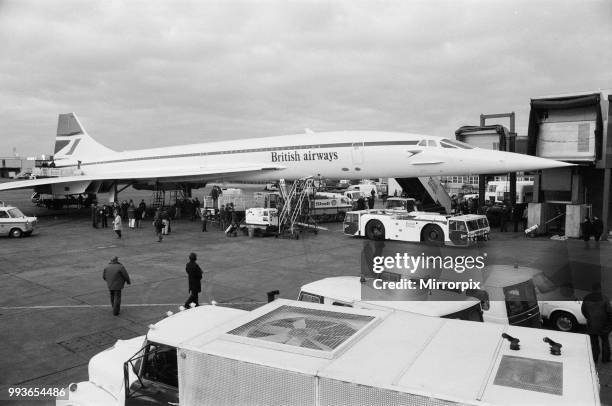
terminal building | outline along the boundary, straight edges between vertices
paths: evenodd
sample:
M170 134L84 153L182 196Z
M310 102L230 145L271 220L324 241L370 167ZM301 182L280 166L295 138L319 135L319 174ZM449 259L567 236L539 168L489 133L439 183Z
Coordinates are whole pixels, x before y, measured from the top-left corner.
M479 126L465 126L456 131L456 139L483 148L510 151L573 163L575 167L551 169L528 174L516 174L518 179L533 179L533 194L528 210L528 222L530 226L538 225L537 233L549 232L573 238L581 237L581 223L585 217L599 217L604 223L604 238L606 238L612 222L610 215L610 197L612 158L612 141L607 137L610 133L611 97L609 90L535 98L531 99L527 137L518 137L513 131L514 113L495 115L490 117L511 117L511 131L500 125L484 125L483 115ZM493 176L480 176L480 201L484 204L483 192L486 182L493 180Z
M527 140L527 154L574 163L576 166L569 168L560 168L542 171L535 177L533 202L529 207L529 225L539 224L539 231L546 231L553 227L563 227L566 237L578 238L581 234L580 225L585 216L602 218L604 225L604 239L610 227L610 168L612 168L612 141L607 137L610 133L610 104L611 96L609 92L593 92L530 99L531 103ZM550 220L558 216L560 220Z
M24 165L24 163L22 159L18 157L0 157L0 178L12 178L21 172Z

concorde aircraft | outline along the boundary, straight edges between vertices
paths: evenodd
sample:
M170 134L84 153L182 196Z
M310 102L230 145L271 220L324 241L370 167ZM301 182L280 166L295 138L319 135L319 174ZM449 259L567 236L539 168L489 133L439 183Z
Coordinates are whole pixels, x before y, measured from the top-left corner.
M74 113L59 115L54 157L54 168L46 171L46 177L2 183L0 190L31 188L40 193L55 194L110 193L116 196L118 186L130 185L137 188L159 188L176 189L177 185L202 186L211 181L266 181L282 179L289 180L312 176L336 179L358 179L387 177L404 178L426 176L505 173L519 171L528 171L567 166L567 163L525 155L477 148L455 140L440 137L405 133L372 131L306 132L301 134L261 138L253 138L118 152L112 150L95 141L85 130Z

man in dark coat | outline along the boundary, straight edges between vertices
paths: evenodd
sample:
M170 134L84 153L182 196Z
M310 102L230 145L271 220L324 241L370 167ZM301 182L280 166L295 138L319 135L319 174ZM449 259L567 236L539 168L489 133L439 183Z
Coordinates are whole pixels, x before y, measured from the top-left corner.
M588 247L588 243L590 239L592 231L592 224L590 220L587 215L581 225L582 239L584 240L587 247Z
M189 257L189 261L186 265L186 271L188 275L188 283L189 291L190 295L185 303L185 308L190 308L191 303L194 303L196 307L199 305L198 300L198 295L201 291L201 282L203 271L196 262L197 257L195 253L190 253Z
M584 297L581 309L582 313L587 320L587 331L590 337L594 361L597 363L601 348L602 354L602 361L607 364L610 360L610 349L609 334L612 330L612 323L609 321L612 316L612 307L608 299L601 291L601 283L596 283L593 287L593 291Z
M123 288L125 283L131 284L129 276L124 266L118 261L118 257L114 256L111 260L108 266L103 270L103 278L107 283L110 294L111 305L113 309L113 313L116 317L120 313L121 295L121 291Z
M594 216L592 220L592 233L596 242L600 241L601 236L603 232L603 223L601 219L596 216Z

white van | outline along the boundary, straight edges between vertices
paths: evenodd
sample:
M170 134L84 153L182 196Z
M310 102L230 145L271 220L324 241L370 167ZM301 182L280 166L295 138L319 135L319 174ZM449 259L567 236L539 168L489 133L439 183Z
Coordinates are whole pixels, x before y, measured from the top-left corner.
M378 192L376 184L372 183L373 184L365 184L351 185L348 187L348 191L358 191L363 193L366 197L370 197L373 190L375 193L375 197L379 196L378 195Z
M502 203L505 201L510 201L510 185L509 181L492 181L487 183L487 188L485 194L485 200L494 203ZM516 204L528 203L533 201L533 181L516 181Z
M371 300L365 301L361 300L363 287L359 277L345 276L326 278L303 285L300 290L298 300L302 301L339 306L372 309L389 308L427 316L475 321L483 321L482 309L479 300L453 292L435 290L419 300L408 301L404 300L385 300L375 301Z

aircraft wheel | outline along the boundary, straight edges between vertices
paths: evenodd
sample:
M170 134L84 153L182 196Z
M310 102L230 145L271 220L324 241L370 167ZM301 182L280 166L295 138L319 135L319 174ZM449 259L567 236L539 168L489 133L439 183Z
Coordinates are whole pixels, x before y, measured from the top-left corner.
M422 232L422 241L431 244L441 246L444 244L444 234L442 230L439 226L430 224L425 227Z
M371 220L366 226L365 233L367 238L371 240L375 240L379 241L385 239L385 228L383 224L378 220Z
M9 236L13 238L18 238L22 237L23 233L21 229L18 228L14 228L9 232Z
M559 311L552 314L551 321L554 328L559 331L568 332L575 330L578 324L576 318L571 314L563 311Z

